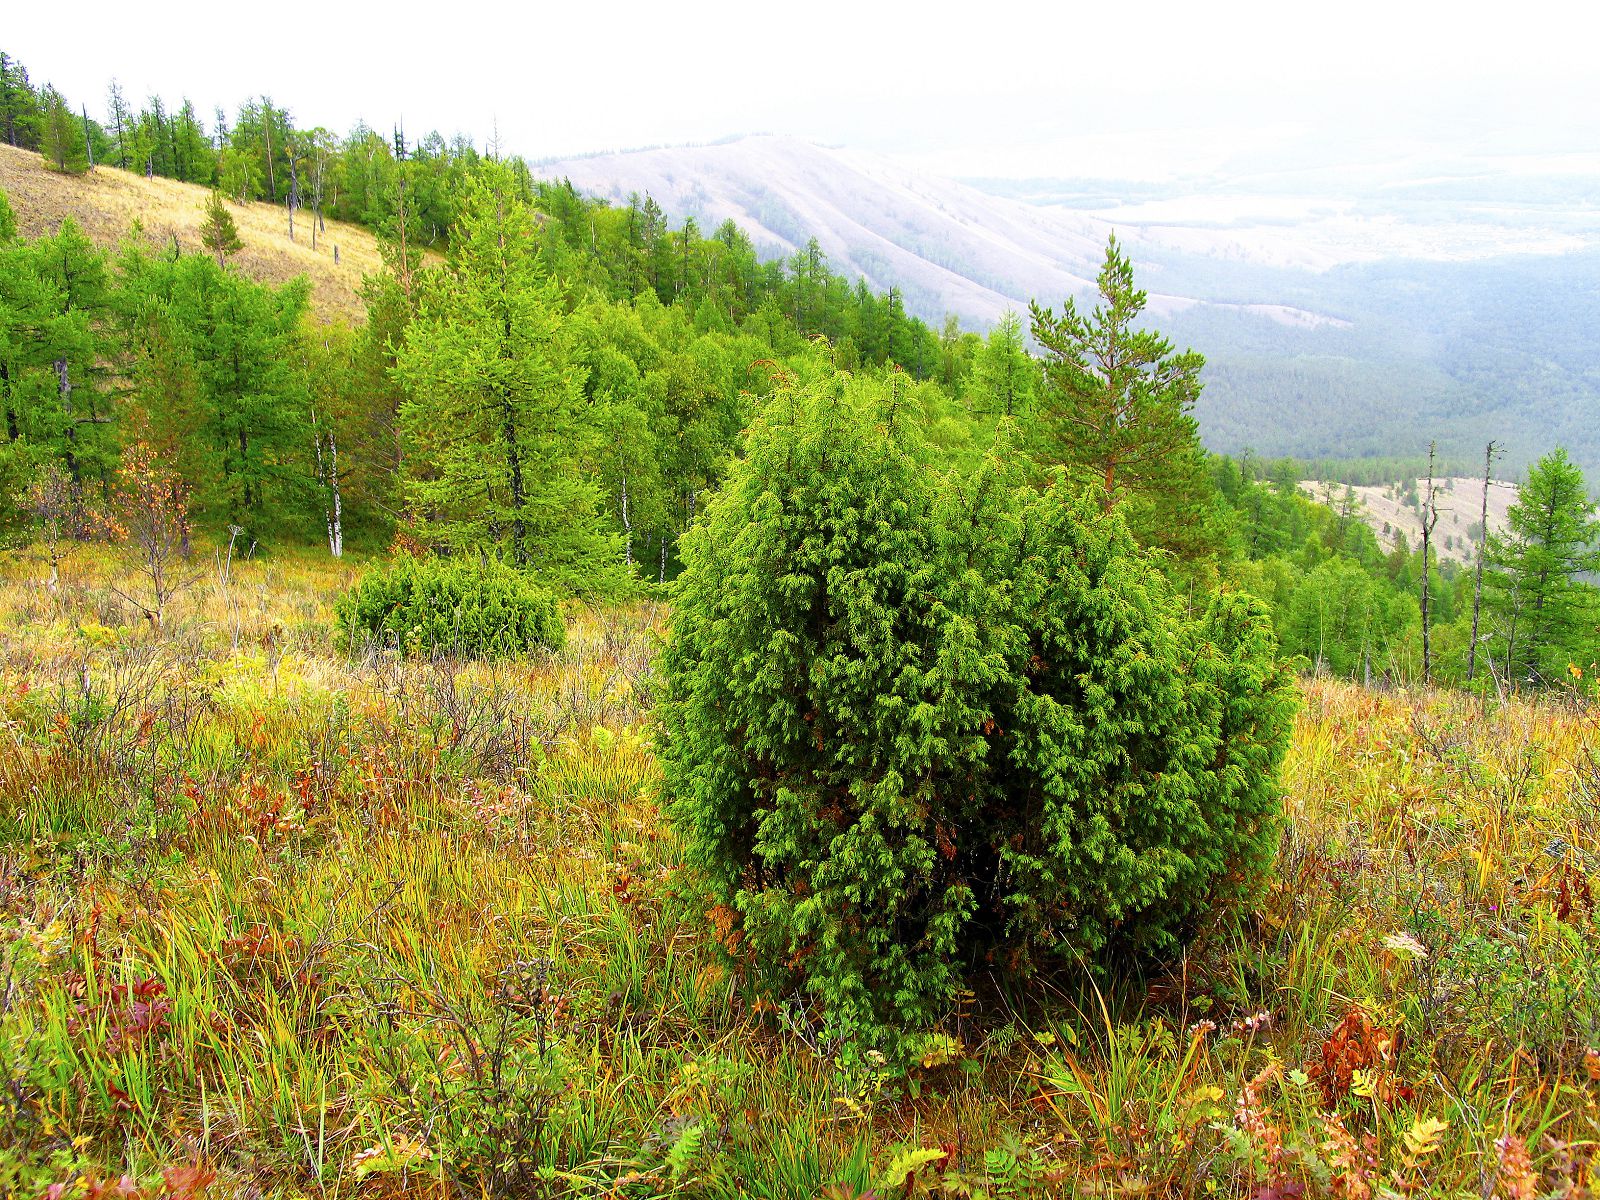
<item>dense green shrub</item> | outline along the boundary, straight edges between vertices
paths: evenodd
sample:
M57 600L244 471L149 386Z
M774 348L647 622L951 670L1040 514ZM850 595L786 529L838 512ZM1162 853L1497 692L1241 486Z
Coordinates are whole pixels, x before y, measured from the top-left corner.
M559 604L550 593L523 574L497 561L421 558L402 555L386 567L369 572L338 603L336 612L342 633L349 638L371 637L415 655L443 653L480 657L510 656L541 648L559 649L565 642L565 628Z
M1094 953L1112 944L1167 949L1220 900L1255 881L1274 844L1278 770L1287 741L1290 685L1276 663L1269 627L1251 600L1225 596L1194 617L1113 513L1104 515L1059 484L1039 494L1020 488L993 463L970 478L939 478L893 407L872 385L832 378L784 390L751 428L747 454L689 535L665 653L661 757L670 809L736 943L776 987L799 978L821 1003L834 1032L887 1044L930 1027L968 967L987 957L1025 968L1045 955Z

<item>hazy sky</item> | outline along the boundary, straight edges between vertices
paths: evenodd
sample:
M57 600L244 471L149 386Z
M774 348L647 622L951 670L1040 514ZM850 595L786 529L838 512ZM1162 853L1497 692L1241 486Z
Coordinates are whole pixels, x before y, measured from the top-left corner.
M954 173L1169 175L1198 170L1231 156L1326 144L1327 133L1541 152L1595 149L1600 172L1600 5L1532 0L1494 7L1399 0L1298 4L1277 0L1022 4L1008 0L962 5L864 2L526 5L514 14L486 3L250 5L118 2L57 7L7 4L0 46L96 113L114 75L135 101L156 90L171 101L187 94L205 115L261 92L290 107L297 121L345 131L358 117L385 131L402 118L409 134L469 132L483 143L497 122L503 147L533 157L721 137L751 131L782 132L912 156Z

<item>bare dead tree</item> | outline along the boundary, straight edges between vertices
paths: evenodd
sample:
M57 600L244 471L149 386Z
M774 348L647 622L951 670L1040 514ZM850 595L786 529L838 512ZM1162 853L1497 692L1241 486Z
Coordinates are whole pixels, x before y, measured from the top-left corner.
M1466 677L1466 682L1471 683L1474 678L1480 629L1480 618L1484 568L1488 535L1487 522L1488 497L1492 471L1493 460L1498 449L1497 443L1492 440L1486 446L1485 464L1475 576L1472 628Z
M318 422L316 410L312 408L311 417L317 478L326 495L325 512L328 543L332 557L341 559L343 546L342 509L342 495L339 477L338 450L335 434L330 423L325 432Z
M1421 517L1422 533L1421 610L1423 648L1423 682L1426 687L1431 681L1430 567L1431 559L1431 537L1438 518L1434 500L1434 471L1436 443L1430 442L1426 495L1423 501Z
M188 515L182 485L160 464L148 446L137 445L128 452L116 489L115 512L124 548L124 559L144 583L137 596L114 585L113 590L138 609L156 630L161 629L172 599L199 579L199 573L188 568L182 552L187 540Z
M290 187L286 202L288 217L288 232L290 240L294 242L294 216L299 203L299 190L297 160L293 140L289 139L285 142L290 172Z

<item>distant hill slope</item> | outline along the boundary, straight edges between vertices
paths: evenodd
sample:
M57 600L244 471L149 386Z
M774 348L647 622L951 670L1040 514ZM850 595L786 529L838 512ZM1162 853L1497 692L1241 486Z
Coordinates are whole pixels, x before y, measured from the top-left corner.
M1446 477L1435 480L1434 503L1438 516L1433 539L1438 560L1465 564L1475 561L1478 525L1482 514L1483 486L1482 478ZM1384 550L1393 550L1398 532L1404 534L1409 551L1419 551L1422 540L1420 498L1426 494L1425 479L1409 480L1419 501L1413 505L1409 492L1400 492L1391 487L1352 486L1357 505L1355 515L1372 528ZM1517 485L1503 480L1492 480L1489 492L1488 521L1490 533L1500 533L1506 528L1508 508L1517 501ZM1313 498L1338 511L1343 505L1346 485L1312 480L1303 482L1301 487Z
M111 246L126 236L137 219L151 244L168 244L175 235L183 250L201 250L199 231L208 194L207 188L101 166L83 176L64 176L48 169L38 154L0 144L0 189L7 193L23 234L31 237L55 232L63 218L71 217L95 243ZM365 312L358 292L364 275L381 269L381 261L375 236L361 227L330 221L311 250L310 212L302 210L296 217L296 240L289 241L285 210L267 203L229 204L244 247L230 260L253 279L279 284L304 273L312 283L312 306L321 316L361 320Z
M1027 203L1027 190L1005 195L924 174L881 157L761 135L704 146L664 148L550 161L534 169L617 204L648 191L675 221L694 215L705 231L731 216L768 255L788 254L814 235L836 270L865 277L876 287L901 286L909 309L937 323L948 311L980 326L1034 298L1051 305L1088 293L1112 228L1128 248L1157 326L1181 346L1193 346L1207 355L1206 387L1197 410L1204 440L1214 450L1305 457L1424 456L1431 441L1448 460L1477 461L1491 437L1506 449L1505 467L1515 473L1558 444L1566 447L1594 485L1600 485L1600 244L1581 218L1595 210L1583 194L1561 205L1555 234L1524 230L1513 223L1489 236L1484 221L1441 226L1437 208L1384 199L1384 187L1362 202L1371 219L1329 235L1318 203L1306 201L1276 224L1175 219L1139 205L1104 205L1099 213L1058 203Z
M876 289L901 288L908 308L935 323L949 312L984 326L1033 298L1054 305L1066 296L1091 292L1113 224L1096 217L987 194L964 184L904 169L881 157L819 146L796 138L762 135L707 145L645 150L536 163L534 170L550 179L567 178L581 190L621 206L632 193L649 194L679 219L693 215L705 232L730 217L768 254L791 254L814 236L836 270L866 278ZM1162 258L1145 255L1133 230L1133 250L1154 315L1167 315L1201 305L1300 328L1343 325L1338 317L1291 306L1186 295L1164 287ZM1227 251L1226 238L1199 236L1199 244Z

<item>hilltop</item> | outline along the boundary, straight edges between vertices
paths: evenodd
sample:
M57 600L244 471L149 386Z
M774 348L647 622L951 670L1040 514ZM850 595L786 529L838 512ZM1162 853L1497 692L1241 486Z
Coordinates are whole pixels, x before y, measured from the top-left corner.
M175 237L184 251L198 251L208 188L160 177L153 178L102 164L81 177L52 172L37 153L0 144L0 187L9 197L24 237L53 233L65 217L74 220L94 242L110 246L126 236L137 220L151 244L169 245ZM244 247L231 261L252 279L277 285L303 273L311 281L313 309L324 318L364 319L364 309L359 292L363 276L381 268L377 239L369 229L329 219L312 250L309 210L297 213L295 241L289 239L285 212L280 206L261 202L241 204L228 202Z

